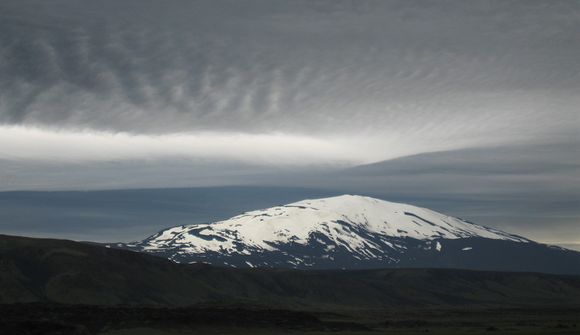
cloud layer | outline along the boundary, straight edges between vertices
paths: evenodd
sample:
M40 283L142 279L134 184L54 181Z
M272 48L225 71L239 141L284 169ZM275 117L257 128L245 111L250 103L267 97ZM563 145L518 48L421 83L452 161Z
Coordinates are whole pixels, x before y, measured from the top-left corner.
M580 80L580 5L574 1L441 1L432 4L403 1L160 1L46 1L3 1L0 7L0 122L6 135L11 125L54 132L56 137L79 132L81 143L90 131L95 136L118 132L141 136L191 136L193 147L197 139L211 146L212 139L198 134L219 133L231 139L241 134L256 141L252 146L262 155L269 155L272 133L284 134L299 141L348 142L341 158L329 153L326 144L319 147L320 156L360 162L375 161L422 152L506 143L570 139L577 132ZM217 151L223 158L237 158L236 147ZM301 160L308 161L314 146L305 144ZM372 148L357 156L349 147ZM11 141L22 147L21 137L10 132ZM54 147L56 157L70 151L65 147ZM5 143L0 149L0 159L10 155Z
M235 185L306 186L337 192L376 194L388 199L420 204L501 228L509 228L545 240L576 242L578 225L580 122L580 2L567 0L442 0L438 1L376 0L6 0L0 1L0 190L85 189ZM346 166L385 161L351 170L336 170Z
M0 161L0 189L71 189L122 189L117 191L63 193L57 192L0 192L0 228L7 232L45 236L68 236L84 240L97 238L109 242L122 235L125 240L137 239L168 226L226 218L247 210L267 207L297 200L349 193L374 196L388 200L410 203L550 243L576 243L580 234L580 148L574 143L555 143L550 145L516 146L462 150L418 155L352 168L323 167L317 170L304 166L260 166L223 161L217 168L215 162L174 159L79 163L48 161L24 164L20 161ZM211 187L216 186L241 185L262 187ZM211 186L207 188L183 189L189 186ZM145 187L151 190L125 190ZM246 203L243 207L232 206L241 202Z
M357 150L358 146L355 141L345 141L340 138L329 138L323 139L288 135L280 133L263 134L202 132L155 135L85 131L48 130L36 128L14 127L0 127L0 159L33 163L45 161L66 163L115 161L154 160L183 158L220 161L225 159L253 164L292 165L324 164L328 162L351 164L372 160L372 152Z

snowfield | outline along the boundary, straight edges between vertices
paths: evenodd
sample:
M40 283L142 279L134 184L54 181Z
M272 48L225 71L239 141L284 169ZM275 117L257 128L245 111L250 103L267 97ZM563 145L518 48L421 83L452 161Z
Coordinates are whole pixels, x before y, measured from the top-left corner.
M281 246L319 244L324 246L327 253L324 257L330 259L333 249L348 250L356 259L377 257L384 254L385 247L405 250L406 246L396 242L406 238L424 241L439 239L455 239L475 237L523 242L529 242L525 238L475 224L427 209L405 204L390 202L369 197L352 195L343 195L329 198L305 200L281 206L247 212L223 221L174 227L163 231L143 241L127 245L137 247L143 251L157 251L170 249L179 255L209 253L250 255L259 251L281 251ZM433 248L441 252L441 244L437 241Z

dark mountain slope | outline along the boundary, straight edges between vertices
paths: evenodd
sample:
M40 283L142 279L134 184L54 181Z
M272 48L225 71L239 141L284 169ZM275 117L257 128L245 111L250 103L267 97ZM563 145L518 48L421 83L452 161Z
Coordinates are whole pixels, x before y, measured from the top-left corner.
M162 259L125 251L111 250L106 248L65 240L40 239L0 236L0 302L18 302L47 301L69 303L114 304L128 303L163 304L188 304L206 300L212 297L214 293L212 289L197 281L190 275L196 271L196 266L185 267L176 265Z
M95 304L154 304L172 306L202 303L258 303L284 307L337 308L349 308L353 306L369 308L449 306L519 306L580 305L580 277L531 273L482 272L461 270L401 269L346 271L308 271L265 269L238 269L211 267L204 265L181 265L153 256L70 241L16 237L1 235L0 240L0 303L25 302L49 302Z

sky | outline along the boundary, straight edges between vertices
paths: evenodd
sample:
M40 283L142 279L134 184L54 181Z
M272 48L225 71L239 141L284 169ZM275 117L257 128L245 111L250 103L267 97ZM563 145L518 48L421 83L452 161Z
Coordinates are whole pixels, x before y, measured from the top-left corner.
M442 210L474 216L491 225L513 229L547 241L580 244L580 1L567 0L473 1L217 0L3 0L0 4L0 190L74 190L241 185L305 186L408 199L410 203L425 202Z

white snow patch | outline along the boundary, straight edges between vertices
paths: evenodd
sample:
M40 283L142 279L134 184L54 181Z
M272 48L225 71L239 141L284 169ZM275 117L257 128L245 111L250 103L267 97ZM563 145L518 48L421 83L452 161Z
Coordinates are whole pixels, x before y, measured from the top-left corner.
M436 244L435 249L436 247L436 250L440 252L442 249L442 244L441 246L440 242L437 241Z
M158 250L166 248L179 249L192 253L218 252L224 254L239 254L250 255L254 252L271 251L279 250L272 245L291 243L306 245L311 241L312 234L330 240L325 250L329 251L337 247L342 247L363 258L374 257L373 249L381 251L382 247L367 238L372 235L383 241L393 237L423 240L444 239L455 239L471 237L477 237L506 240L518 242L529 242L524 238L471 223L427 209L405 204L390 202L363 196L344 195L330 198L305 200L282 206L247 212L229 219L209 224L195 224L170 228L157 234L141 243L143 250ZM393 247L407 249L404 245L389 245ZM435 247L439 252L442 247L438 241ZM243 245L244 249L238 250L239 245Z

